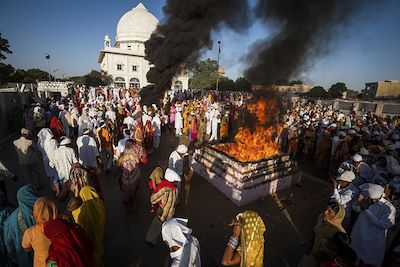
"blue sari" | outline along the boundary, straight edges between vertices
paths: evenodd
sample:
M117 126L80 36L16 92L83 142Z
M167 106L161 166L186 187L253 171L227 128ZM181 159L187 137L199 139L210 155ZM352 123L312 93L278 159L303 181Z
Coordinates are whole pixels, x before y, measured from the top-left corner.
M12 212L13 210L12 208L6 207L4 206L6 201L5 195L1 190L0 192L0 267L5 267L12 266L9 264L11 264L7 255L7 252L4 241L4 233L3 235L4 229L4 223L5 221Z
M33 251L28 253L24 251L21 245L23 235L26 229L34 225L34 220L32 215L33 207L35 202L38 197L38 193L33 186L29 184L22 187L18 190L17 194L18 208L12 212L12 213L6 220L4 224L4 240L6 247L8 256L14 264L16 264L21 267L29 267L33 266Z

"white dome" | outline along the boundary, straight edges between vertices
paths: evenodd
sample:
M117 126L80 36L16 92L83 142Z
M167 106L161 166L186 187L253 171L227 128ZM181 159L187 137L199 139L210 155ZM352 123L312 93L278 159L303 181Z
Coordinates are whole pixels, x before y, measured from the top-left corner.
M158 19L152 14L148 11L142 3L139 3L136 7L124 14L120 19L117 26L116 42L123 42L138 41L143 42L149 39L151 34L156 28L158 23Z

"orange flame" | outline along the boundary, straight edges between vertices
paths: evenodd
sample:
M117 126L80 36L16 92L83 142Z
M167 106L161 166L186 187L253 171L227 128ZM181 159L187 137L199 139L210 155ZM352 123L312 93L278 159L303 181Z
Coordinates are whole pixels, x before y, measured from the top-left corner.
M251 161L255 161L277 155L279 150L279 145L277 139L283 129L280 125L276 125L268 127L265 125L269 122L278 114L276 99L268 100L262 98L254 103L248 104L247 108L250 113L255 115L258 121L255 131L252 133L249 128L240 128L234 138L234 142L229 144L216 145L215 148L221 150L240 161L244 162Z

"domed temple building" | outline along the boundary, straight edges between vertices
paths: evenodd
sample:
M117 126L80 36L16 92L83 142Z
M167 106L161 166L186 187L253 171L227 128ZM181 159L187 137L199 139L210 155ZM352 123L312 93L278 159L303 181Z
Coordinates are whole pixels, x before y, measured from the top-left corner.
M102 70L111 75L114 81L114 86L127 88L134 87L139 89L149 85L146 75L150 67L148 62L145 58L145 49L144 42L148 40L153 32L156 28L159 21L155 16L148 11L141 2L137 6L123 15L118 22L114 47L112 46L110 37L107 34L104 39L104 47L100 52L98 60ZM172 82L172 89L180 90L184 90L188 89L188 82L189 78L187 72L176 76Z

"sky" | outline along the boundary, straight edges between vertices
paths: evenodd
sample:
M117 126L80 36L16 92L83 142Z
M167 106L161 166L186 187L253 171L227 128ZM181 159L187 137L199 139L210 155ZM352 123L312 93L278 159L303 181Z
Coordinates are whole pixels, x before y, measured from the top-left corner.
M43 0L2 0L0 6L0 30L2 37L8 39L13 53L8 55L5 62L17 68L27 69L32 68L48 69L44 55L48 53L51 57L49 62L52 74L59 78L87 74L91 69L99 70L100 66L97 62L99 52L103 45L104 35L109 34L114 41L118 22L122 15L137 5L141 1L133 0L71 0L65 1ZM385 80L400 80L400 0L383 0L371 7L364 8L344 26L340 28L328 46L329 52L311 60L306 69L297 77L292 77L313 85L320 85L326 88L337 82L344 82L350 89L361 90L366 82ZM218 51L217 41L221 41L220 65L224 67L226 75L233 79L242 76L246 66L244 58L247 52L251 50L254 42L269 36L275 30L256 20L245 32L237 33L222 26L212 33L213 45L211 49L203 49L202 59L209 58L216 59ZM162 22L164 0L142 0L142 4ZM250 4L254 6L255 0L250 0Z

